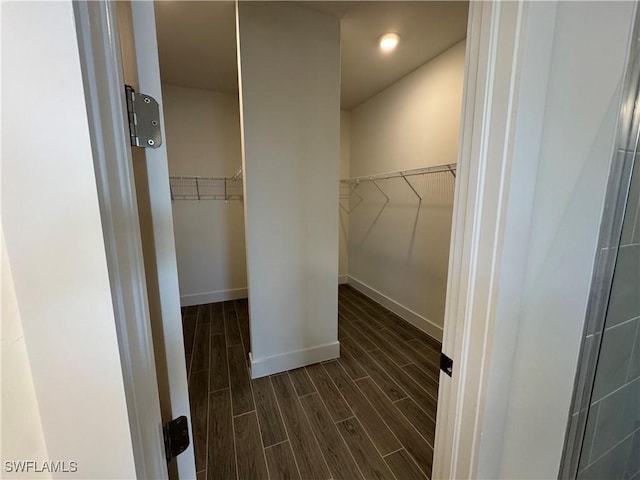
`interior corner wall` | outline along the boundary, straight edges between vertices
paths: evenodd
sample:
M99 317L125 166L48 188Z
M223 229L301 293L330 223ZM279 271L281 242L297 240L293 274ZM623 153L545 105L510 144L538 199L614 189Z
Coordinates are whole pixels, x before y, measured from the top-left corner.
M340 203L342 206L339 210L339 254L338 279L339 283L348 283L348 260L349 238L349 214L344 210L348 209L348 186L340 186ZM351 111L341 110L340 115L340 157L339 178L344 179L349 178L350 162L351 136Z
M358 198L351 194L351 213L349 217L349 282L437 339L442 339L453 200L455 181L449 172L409 178L422 198L421 202L401 178L382 180L378 182L390 199L388 203L371 182L363 182L356 191L364 199L358 204ZM453 163L457 162L466 44L463 40L397 82L355 108L351 111L351 139L350 176L353 177Z
M239 66L245 195L245 214L252 355L251 369L253 378L339 356L337 336L338 218L338 190L340 146L340 27L337 18L286 2L239 2L237 6Z
M13 287L6 290L3 281L2 314L3 370L6 326L22 327L31 376L22 386L29 403L2 402L2 476L8 478L5 461L33 460L42 468L44 461L77 462L77 472L70 474L84 479L135 478L136 473L100 213L72 1L55 2L15 2L2 4L2 152L2 228L6 249L2 264L2 275L10 274ZM32 432L12 431L4 418L34 414L33 398L26 383L32 380L41 422L41 433L35 419L25 426ZM43 445L19 443L39 439L42 433L48 458L6 458L9 453L42 453ZM2 395L6 394L7 378L2 375ZM35 472L31 470L17 478L33 478ZM13 303L14 308L6 312L5 301ZM17 392L9 384L9 396ZM18 411L6 411L6 407L16 407ZM24 363L22 374L28 372Z
M246 258L243 205L240 200L174 200L172 204L176 250L181 302L183 306L223 301L247 296ZM240 136L240 121L238 95L234 94L163 84L164 113L170 176L200 176L231 177L242 167Z

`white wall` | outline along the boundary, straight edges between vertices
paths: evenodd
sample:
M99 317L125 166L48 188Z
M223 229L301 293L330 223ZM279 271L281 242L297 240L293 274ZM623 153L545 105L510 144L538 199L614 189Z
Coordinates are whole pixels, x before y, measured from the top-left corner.
M340 110L339 101L340 59L340 33L338 19L287 3L241 3L238 7L238 25L245 202L248 278L250 293L252 360L252 375L256 377L338 356L337 323L338 231L338 184L340 148Z
M349 205L348 196L349 188L345 185L340 185L340 199L341 205L345 208L339 208L339 264L338 269L339 279L339 283L347 283L348 277L348 260L349 238L349 215L345 210ZM340 115L340 155L339 178L344 179L349 178L351 139L351 111L341 110Z
M512 182L509 203L516 207L507 214L512 220L507 223L504 251L518 254L503 257L502 280L497 290L498 300L494 338L487 340L493 347L491 369L488 378L482 438L478 463L478 477L483 478L556 478L559 471L590 287L608 170L611 161L616 123L619 115L620 89L634 6L631 2L560 2L535 9L557 9L548 21L532 24L532 43L524 46L529 52L525 62L534 61L539 51L548 49L551 58L547 68L527 69L520 80L531 91L548 82L546 93L537 105L519 104L518 144L526 148L514 152L514 169L522 171L530 169L521 163L539 146L537 170ZM514 263L526 261L522 286L515 285L508 273ZM530 126L538 108L543 108L542 134L538 137ZM535 183L530 207L525 199L532 179ZM516 309L502 307L519 301ZM528 219L525 230L520 219ZM552 46L543 45L548 38Z
M397 170L453 163L457 161L462 92L464 73L465 41L463 40L416 70L352 110L352 137L350 175L358 176Z
M243 206L241 201L207 200L177 200L172 203L181 301L181 305L193 305L246 297L247 289ZM240 125L238 95L163 84L163 95L170 176L200 176L231 177L241 168Z
M1 317L1 330L0 367L1 385L0 398L2 425L0 434L2 438L2 459L3 478L19 478L27 475L7 473L4 462L8 459L18 460L29 459L47 459L48 457L31 369L14 286L13 279L3 234L2 235L2 244ZM40 478L51 478L51 474L43 474Z
M388 203L372 183L363 183L357 191L365 200L351 211L349 233L349 274L351 283L438 339L442 338L454 184L450 173L439 173L410 179L423 198L422 204L402 179L385 180L378 182L390 199ZM466 42L462 41L410 74L354 109L351 114L351 146L350 173L353 177L457 162L458 143ZM352 195L352 207L358 199Z
M49 460L78 461L77 478L136 478L102 232L75 28L71 1L51 3L14 2L2 4L2 228L6 244L6 255L3 259L3 277L10 274L15 297L3 287L3 344L6 324L15 329L21 323L42 427L40 431L36 417L17 431L15 422L5 422L4 418L19 418L35 413L23 351L21 363L25 403L3 402L2 440L3 444L2 461L23 459L5 457L6 454L44 454L40 437L44 437ZM2 396L18 394L2 375ZM9 304L14 306L5 310L5 293ZM32 458L40 462L48 458ZM18 408L7 412L5 407ZM28 445L29 437L36 441Z

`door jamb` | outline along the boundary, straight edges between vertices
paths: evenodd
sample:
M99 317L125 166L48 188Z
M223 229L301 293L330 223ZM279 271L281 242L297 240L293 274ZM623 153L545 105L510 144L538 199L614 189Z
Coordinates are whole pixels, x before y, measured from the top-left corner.
M108 2L82 2L74 1L73 5L80 55L94 161L98 194L111 289L135 462L136 473L139 478L167 478L167 465L165 460L161 417L144 266L138 219L138 213L129 140L123 127L128 121L126 109L122 73L117 66L121 64L119 39L115 28L115 4Z
M143 256L131 151L126 128L128 124L116 8L113 2L105 1L85 2L74 0L73 4L96 174L96 178L121 360L137 478L169 478L165 454L154 347ZM175 250L172 233L169 239L166 234L158 243L164 248L163 277L167 294L163 299L162 332L165 339L179 327L179 335L172 335L171 358L167 360L176 380L169 393L173 416L185 415L191 425L180 317ZM143 23L136 41L144 42L152 34L155 43L155 22L152 2L131 2L133 19ZM195 478L195 464L192 444L178 458L178 473L181 478ZM160 75L155 54L141 88L161 101L160 86L156 80L158 94L151 76ZM163 146L163 151L155 156L164 155L163 166L166 170L166 150ZM166 200L171 220L171 204L167 193ZM166 205L161 205L160 213L166 215ZM168 190L168 173L167 183L160 186ZM174 253L166 255L168 249ZM168 227L173 228L170 220Z
M485 411L489 377L502 361L508 361L509 345L494 343L496 335L507 344L517 332L517 318L511 318L508 325L495 322L502 308L517 313L526 263L503 265L505 236L523 232L527 229L538 161L535 138L541 133L552 40L548 40L538 47L543 50L535 59L526 59L528 35L546 32L555 23L556 9L555 5L533 6L522 0L515 2L470 2L461 126L444 326L443 353L454 360L452 378L441 372L440 378L434 454L433 478L477 478L481 451L501 433L486 432ZM528 134L535 140L527 151L518 137L519 101L529 105L542 102L542 108L527 110ZM522 221L507 225L509 204L518 202ZM501 451L498 445L491 445L499 456L488 459L482 470L497 468ZM507 280L513 284L508 300L499 295L500 285ZM502 365L501 373L506 376L503 388L508 389L511 369ZM519 88L524 69L529 88L525 91ZM513 200L511 187L517 185L517 198ZM533 79L538 82L537 88L530 88ZM520 160L516 164L514 150Z
M159 309L158 318L152 318L152 324L157 335L156 347L163 349L161 362L155 362L163 380L159 384L161 399L170 409L171 419L184 415L191 430L191 441L189 447L176 458L175 465L179 478L194 478L196 474L187 373L185 366L185 354L173 220L172 204L169 181L169 173L157 39L154 1L130 1L138 85L140 91L155 98L159 104L161 136L164 140L158 148L145 149L146 172L154 248L152 253L155 257L156 297L151 297Z

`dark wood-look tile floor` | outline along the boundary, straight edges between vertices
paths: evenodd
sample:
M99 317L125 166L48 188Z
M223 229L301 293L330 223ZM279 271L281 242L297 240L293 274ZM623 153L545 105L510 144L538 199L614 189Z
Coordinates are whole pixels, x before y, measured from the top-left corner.
M250 348L247 299L183 308L183 324L190 397L194 448L198 479L347 479L425 479L431 476L441 344L349 286L339 288L338 334L341 345L341 358L334 360L254 380L250 379L248 357Z

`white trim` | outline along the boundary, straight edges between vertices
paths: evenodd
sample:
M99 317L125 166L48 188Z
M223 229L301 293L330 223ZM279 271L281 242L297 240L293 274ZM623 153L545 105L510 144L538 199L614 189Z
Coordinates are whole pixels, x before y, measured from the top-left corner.
M524 289L525 275L528 263L535 193L540 159L540 150L547 100L547 89L553 49L555 25L557 10L557 3L545 2L524 7L515 23L515 36L513 53L509 69L512 73L510 81L510 102L504 137L500 147L510 159L503 162L504 180L502 199L496 230L496 250L494 264L494 283L492 287L496 293L489 313L493 318L488 321L485 342L485 363L491 362L491 370L485 368L480 382L481 396L476 406L477 430L482 429L482 439L476 438L474 460L477 475L483 477L500 476L504 456L505 428L508 422L513 376Z
M342 274L338 276L338 284L347 284L349 279L349 275L347 274Z
M156 149L145 149L146 172L148 184L148 196L150 204L155 263L155 271L149 273L157 278L157 291L151 298L157 297L160 315L154 319L161 327L156 345L160 344L164 351L157 351L156 366L163 366L165 370L159 372L159 385L161 408L171 407L167 413L173 418L185 415L191 425L191 418L180 307L180 301L169 176L162 94L157 43L154 2L131 1L131 7L138 85L140 91L155 98L159 104L161 121L160 125L162 137L165 141ZM196 477L193 443L176 458L178 476L183 479Z
M253 359L251 352L249 355L251 367L251 379L259 378L264 376L289 370L337 358L340 356L340 344L337 340L336 342L303 349L260 359Z
M421 330L438 341L442 341L443 333L443 329L432 321L399 303L370 286L352 276L349 276L349 284L366 296L390 310L394 313Z
M181 307L206 304L246 298L248 297L248 289L246 287L241 288L213 291L182 295L180 298Z
M73 2L92 146L104 238L129 419L137 478L166 478L168 474L164 451L161 416L144 267L129 139L124 128L127 115L124 105L124 93L118 33L112 28L116 23L115 4L108 2Z
M526 35L552 31L556 13L555 3L515 2L470 2L466 70L457 181L456 186L443 341L443 352L454 360L453 376L440 375L434 458L433 478L474 478L485 473L492 459L486 463L482 474L478 470L480 447L494 441L499 432L485 431L485 411L488 379L492 361L508 361L506 353L500 358L493 358L493 338L499 334L502 351L517 334L517 324L507 312L517 310L526 262L516 254L514 230L528 228L527 213L537 170L536 137L540 132L544 109L531 106L544 104L552 41L537 38L540 55L528 64L524 64L525 50ZM524 68L528 68L529 82L534 79L540 83L539 88L521 89L520 80ZM517 139L519 114L526 119L528 130ZM510 298L497 295L506 281L510 286ZM520 223L508 216L509 208L519 208ZM505 245L505 226L511 219L512 234ZM499 309L505 321L497 329L495 322ZM510 369L506 370L503 388L509 388ZM514 164L514 149L519 149L519 163ZM518 184L518 192L510 192L511 183ZM527 242L524 234L519 243Z

